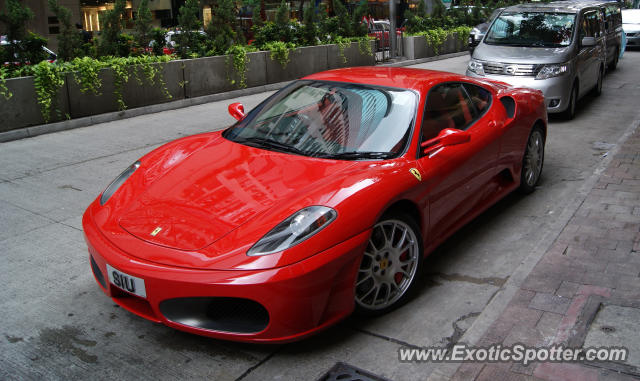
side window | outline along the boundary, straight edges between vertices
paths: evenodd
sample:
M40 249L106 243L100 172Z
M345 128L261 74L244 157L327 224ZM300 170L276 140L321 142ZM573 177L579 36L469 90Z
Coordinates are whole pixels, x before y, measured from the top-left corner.
M585 13L582 21L581 30L581 37L599 37L600 33L600 24L598 19L598 15L597 11L590 11Z
M479 86L474 85L466 83L463 85L476 111L478 116L482 115L488 109L491 102L491 93L487 90Z
M475 118L475 108L467 96L461 84L457 83L450 83L437 86L430 90L426 102L422 126L422 142L436 137L442 130L447 128L466 129Z

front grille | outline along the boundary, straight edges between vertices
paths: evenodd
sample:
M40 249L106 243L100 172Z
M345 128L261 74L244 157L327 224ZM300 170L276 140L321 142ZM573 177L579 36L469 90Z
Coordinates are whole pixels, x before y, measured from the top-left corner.
M634 37L639 33L626 33L626 36L629 37Z
M169 320L181 324L197 328L226 332L243 333L256 333L265 329L269 322L269 316L267 310L260 304L249 299L224 297L192 297L190 298L178 298L165 300L160 303L160 309L163 315Z
M90 262L92 270L96 279L102 287L106 289L107 286L105 280L104 276L101 271L99 267L95 261L92 255L90 255Z
M483 65L484 72L487 74L508 75L517 76L534 76L537 74L540 65L532 64L514 64L508 63L488 62L484 62Z

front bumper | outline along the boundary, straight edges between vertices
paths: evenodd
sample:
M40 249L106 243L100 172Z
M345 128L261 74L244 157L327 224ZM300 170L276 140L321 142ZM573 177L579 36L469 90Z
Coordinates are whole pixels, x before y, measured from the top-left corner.
M559 113L565 111L569 103L572 81L571 75L567 74L546 79L538 80L531 76L490 75L481 76L467 69L466 74L467 76L499 81L508 83L513 86L530 88L540 90L543 92L548 113Z
M640 30L639 32L629 33L626 34L626 45L629 47L640 47Z
M354 309L354 287L357 270L371 230L365 231L331 248L292 265L266 270L201 270L169 266L138 259L112 244L97 228L87 210L83 218L83 226L93 272L97 282L103 291L122 307L149 320L162 323L173 328L201 335L228 340L250 342L286 342L298 340L321 330L348 316ZM188 324L189 319L181 319L179 323L166 317L169 300L185 300L187 304L203 298L215 298L219 300L245 300L263 307L268 314L266 327L258 332L235 332L232 325L227 329L207 329ZM146 298L142 298L124 291L109 282L107 272L107 264L120 271L145 280ZM161 305L164 301L164 313Z

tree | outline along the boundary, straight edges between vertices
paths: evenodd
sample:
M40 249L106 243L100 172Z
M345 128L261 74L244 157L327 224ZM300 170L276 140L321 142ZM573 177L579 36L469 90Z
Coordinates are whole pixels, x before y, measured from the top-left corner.
M360 2L354 11L352 21L353 19L353 34L356 36L365 36L367 33L367 24L363 23L363 19L368 12L368 0L360 0Z
M39 35L29 32L27 33L26 23L33 18L33 12L27 7L22 5L19 0L6 0L6 12L0 13L0 22L4 25L3 34L6 34L9 44L1 49L2 53L0 56L2 62L37 63L46 58L46 55L41 47L45 46L47 41Z
M178 22L181 30L181 34L177 35L178 49L177 47L178 53L182 58L188 58L190 54L198 51L200 46L200 35L198 31L202 26L202 24L198 17L200 13L200 4L199 0L186 0L185 4L179 8Z
M123 20L125 16L126 0L116 0L113 9L106 11L100 15L100 23L102 30L99 43L98 50L99 55L104 56L113 56L118 55L120 35L122 34L123 26Z
M344 37L349 37L353 35L352 21L350 17L349 13L344 5L341 0L332 0L333 8L334 13L338 19L338 34Z
M141 0L140 4L137 11L137 16L135 21L135 25L136 37L138 42L142 48L146 48L148 46L151 39L152 23L152 14L149 8L148 4L149 0Z
M288 24L290 20L290 10L288 5L286 1L282 0L280 5L277 10L276 13L275 21L277 25L283 26Z
M84 55L82 48L82 35L71 21L71 12L66 8L59 5L58 0L48 0L48 4L51 11L58 19L61 26L61 30L57 37L58 41L58 59L65 61L69 61L76 57Z
M26 35L26 23L34 17L33 12L27 7L22 5L19 0L6 0L5 4L6 6L6 12L0 13L0 20L5 26L4 30L8 40L11 44L14 41L20 41L24 39Z
M237 33L234 31L233 26L236 22L236 13L233 0L219 0L207 29L207 33L214 46L216 53L223 54L237 39Z
M315 5L311 4L304 9L303 20L303 30L302 32L305 43L309 45L316 45L317 42L318 28L316 24L317 19Z

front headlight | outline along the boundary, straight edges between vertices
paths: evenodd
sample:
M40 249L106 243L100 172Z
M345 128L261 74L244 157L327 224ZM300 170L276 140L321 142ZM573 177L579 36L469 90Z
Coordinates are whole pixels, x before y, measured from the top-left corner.
M536 79L545 79L554 77L562 75L568 71L568 64L560 64L544 65L540 70L536 76Z
M258 241L247 253L248 256L258 256L276 253L294 246L309 238L330 224L337 217L337 213L334 209L323 206L310 206L299 211L290 216L279 224Z
M485 74L482 62L479 61L472 58L469 62L468 66L468 70L482 76L486 75Z
M100 204L104 205L109 199L126 180L134 173L136 169L140 167L140 161L136 161L111 182L103 192L100 198Z

